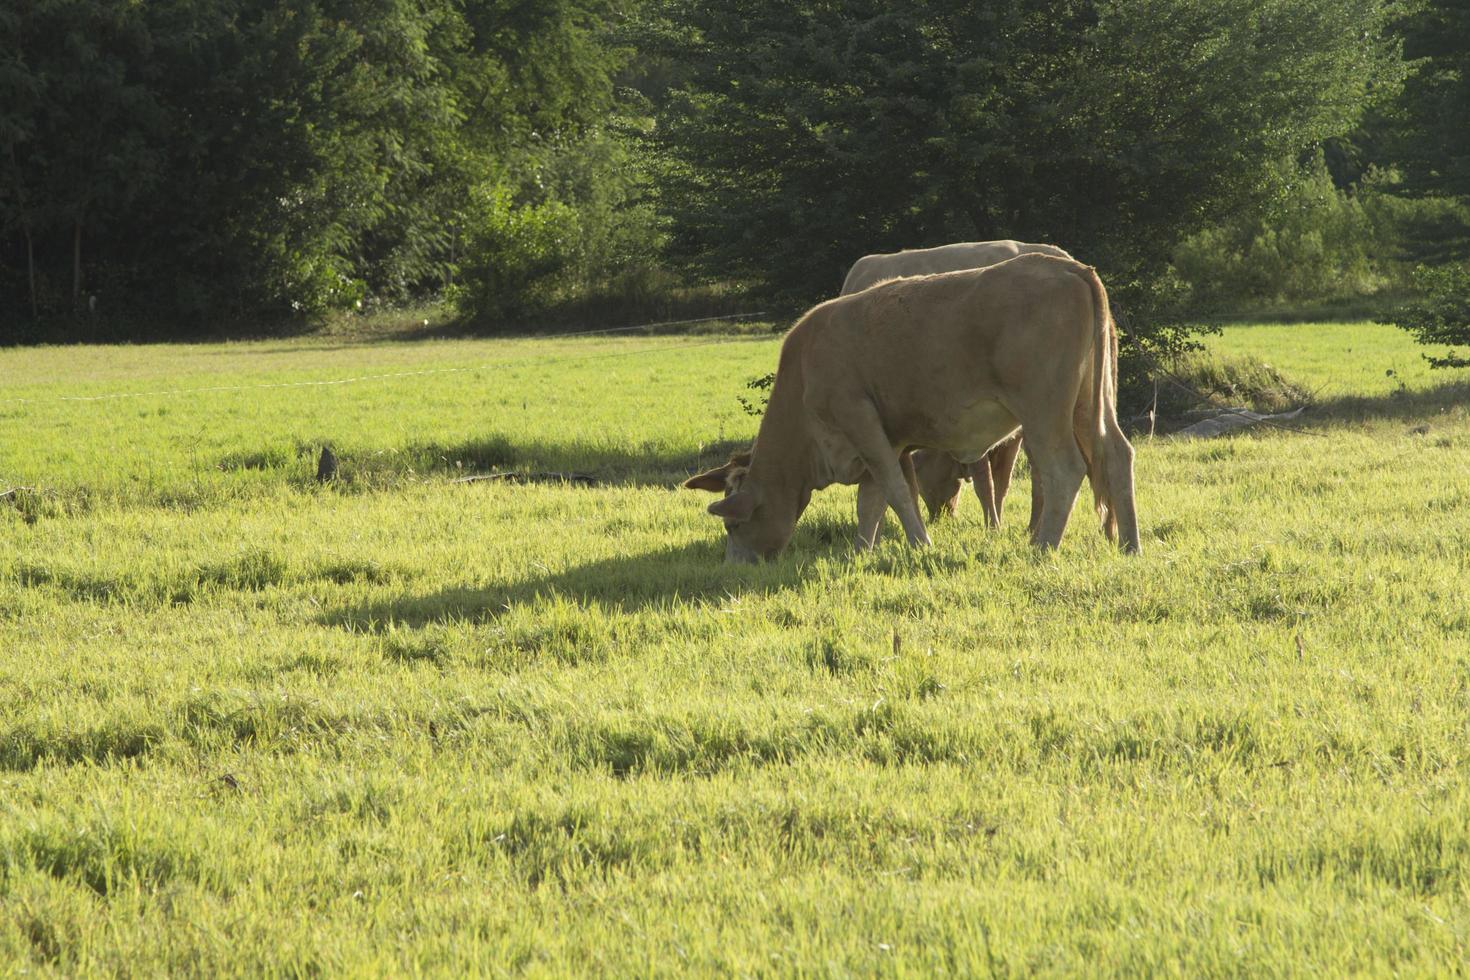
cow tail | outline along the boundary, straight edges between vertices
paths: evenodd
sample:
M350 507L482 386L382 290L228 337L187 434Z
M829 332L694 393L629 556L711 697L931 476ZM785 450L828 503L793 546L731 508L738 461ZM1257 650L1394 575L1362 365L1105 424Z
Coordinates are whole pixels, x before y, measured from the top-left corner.
M1111 317L1107 293L1094 268L1088 266L1085 274L1092 292L1094 337L1093 350L1093 388L1094 402L1090 428L1091 444L1088 456L1088 477L1093 490L1095 505L1099 518L1110 539L1116 539L1116 513L1106 460L1109 440L1108 421L1116 403L1116 329Z

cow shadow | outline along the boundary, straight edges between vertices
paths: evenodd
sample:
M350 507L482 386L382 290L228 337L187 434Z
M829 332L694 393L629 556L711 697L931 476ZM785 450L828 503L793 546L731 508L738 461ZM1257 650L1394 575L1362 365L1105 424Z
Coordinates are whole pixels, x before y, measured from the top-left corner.
M224 453L214 463L222 471L271 471L279 474L289 483L305 486L315 482L321 445L331 445L337 462L336 485L343 489L376 489L425 478L521 482L565 482L578 486L674 486L696 472L724 463L732 453L749 447L750 439L720 439L698 446L622 445L573 440L564 441L515 438L499 433L458 441L423 440L386 448L347 444L328 439L312 439Z
M499 436L446 446L426 445L411 447L409 454L422 462L421 472L440 472L455 476L488 476L498 471L518 472L539 483L564 475L583 486L676 486L695 473L725 463L733 453L750 448L751 440L722 438L696 446L642 445L612 445L576 440L565 441L513 439Z
M627 613L679 603L725 603L742 596L771 594L801 585L822 562L855 554L853 522L833 519L805 521L782 558L753 566L731 565L724 561L724 536L713 533L705 540L593 561L556 571L535 571L519 579L485 585L464 585L324 610L317 620L319 625L373 633L402 628L420 629L438 624L493 622L512 608L555 597L606 610Z

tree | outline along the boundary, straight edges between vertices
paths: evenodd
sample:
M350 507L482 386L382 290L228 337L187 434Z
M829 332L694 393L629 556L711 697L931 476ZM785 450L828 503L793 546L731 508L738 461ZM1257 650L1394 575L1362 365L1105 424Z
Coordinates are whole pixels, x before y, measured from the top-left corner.
M496 16L497 29L483 31L494 42L487 69L474 75L485 80L481 104L491 105L505 138L490 153L502 166L483 175L463 201L458 220L465 229L453 296L461 315L498 327L521 326L572 298L592 299L600 288L613 285L625 300L641 291L637 274L651 265L659 238L656 222L640 199L647 171L630 130L637 127L628 110L640 100L618 84L638 72L627 26L641 5L565 0L509 4L516 16Z
M177 128L168 148L169 192L149 202L157 219L147 228L150 260L141 272L153 298L170 297L178 314L235 316L313 314L360 297L376 248L388 252L401 240L389 232L374 242L371 234L393 222L413 230L420 221L403 219L419 180L452 141L459 120L453 83L442 62L443 50L463 44L464 34L454 4L387 0L367 4L333 0L286 4L265 0L218 0L201 4L179 0L150 7L170 42L166 99L174 109Z
M151 86L153 37L140 8L133 4L46 0L32 5L25 16L12 11L0 18L8 53L0 70L0 87L10 108L0 119L0 155L6 224L21 226L26 238L30 305L36 311L35 236L64 230L70 241L71 276L70 305L74 310L80 304L83 275L83 245L87 230L125 212L158 179L159 139L166 127L165 115Z
M1420 298L1395 311L1393 320L1425 344L1470 344L1470 221L1465 220L1470 211L1470 3L1465 0L1421 0L1397 24L1404 37L1404 52L1412 67L1386 126L1388 145L1403 176L1397 190L1408 196L1458 200L1464 207L1460 212L1446 212L1434 228L1424 228L1417 254L1431 264L1417 271ZM1470 358L1451 351L1442 357L1427 357L1433 367L1470 367Z
M26 290L33 319L39 316L39 302L37 294L35 246L33 230L38 220L35 202L40 194L32 185L39 176L21 167L20 158L24 144L34 139L40 113L42 82L31 65L21 58L19 40L23 20L16 9L0 7L0 238L17 229L21 232L25 244Z
M1470 0L1419 0L1396 25L1403 37L1405 58L1411 66L1387 126L1390 152L1404 176L1398 190L1409 195L1451 196L1470 199ZM1461 243L1470 251L1470 242Z
M617 15L610 0L200 0L30 0L0 7L0 316L46 320L70 310L52 284L69 268L72 294L80 294L83 271L106 311L145 316L152 332L161 318L193 326L309 316L372 292L395 299L443 286L458 264L477 189L504 185L520 205L537 196L541 163L604 121L613 100L612 77L627 58L607 27Z
M1008 0L979 4L963 0L669 0L669 21L688 26L677 39L688 79L661 114L656 139L668 162L667 204L681 245L707 275L752 277L783 296L806 301L835 294L845 267L861 254L956 241L1012 237L1060 244L1103 270L1113 293L1132 306L1147 300L1175 245L1195 229L1274 193L1275 164L1350 128L1369 89L1392 76L1393 48L1383 37L1381 0Z
M1412 333L1421 344L1454 345L1470 343L1470 265L1455 263L1437 267L1421 266L1415 271L1420 297L1398 308L1392 321ZM1470 367L1470 357L1451 350L1440 356L1424 355L1432 368L1457 368Z

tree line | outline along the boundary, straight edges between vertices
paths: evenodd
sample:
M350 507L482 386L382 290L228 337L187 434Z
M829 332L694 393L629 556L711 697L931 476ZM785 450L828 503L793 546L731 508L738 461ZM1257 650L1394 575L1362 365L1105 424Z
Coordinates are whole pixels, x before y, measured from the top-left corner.
M152 318L161 323L309 317L370 298L401 298L440 290L490 221L541 180L540 167L569 140L586 139L614 107L614 73L627 56L611 34L619 19L602 0L371 0L149 0L23 0L0 9L0 288L12 320L17 312L39 322L80 314L100 302L104 312Z
M517 329L559 316L632 316L681 296L746 292L794 306L834 294L847 265L863 253L995 237L1055 242L1100 268L1134 322L1133 339L1165 349L1180 338L1178 309L1236 296L1379 288L1420 261L1418 309L1432 339L1452 338L1470 253L1470 10L1462 0L876 0L176 0L21 0L0 9L0 336L14 341L66 336L80 324L116 323L134 334L244 330L378 304L441 297L484 328Z

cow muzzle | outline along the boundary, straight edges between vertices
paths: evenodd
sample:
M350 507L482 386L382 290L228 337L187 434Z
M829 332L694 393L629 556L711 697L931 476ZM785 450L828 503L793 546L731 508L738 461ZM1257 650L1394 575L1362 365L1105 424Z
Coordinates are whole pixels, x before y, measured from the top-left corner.
M728 564L741 564L748 565L760 563L760 554L736 541L733 537L727 537L726 560Z

